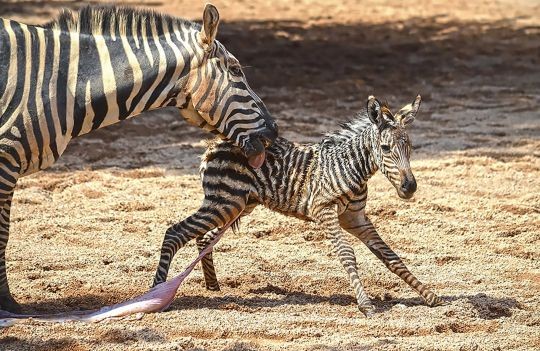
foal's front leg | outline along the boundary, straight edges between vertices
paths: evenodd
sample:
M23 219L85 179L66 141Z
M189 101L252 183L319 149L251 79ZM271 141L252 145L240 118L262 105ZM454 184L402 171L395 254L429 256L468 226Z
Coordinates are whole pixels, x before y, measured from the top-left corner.
M356 297L359 309L367 318L373 314L374 308L370 299L365 292L359 277L358 272L355 254L353 249L346 239L339 225L338 216L336 210L326 209L318 216L320 219L320 224L325 227L328 236L334 246L339 259L349 276L351 286L353 287Z
M429 306L436 306L442 304L442 300L418 280L408 269L399 257L382 239L371 222L366 216L364 211L365 205L365 203L351 203L347 209L339 216L339 220L341 227L361 240L386 266L390 271L397 275L420 294Z

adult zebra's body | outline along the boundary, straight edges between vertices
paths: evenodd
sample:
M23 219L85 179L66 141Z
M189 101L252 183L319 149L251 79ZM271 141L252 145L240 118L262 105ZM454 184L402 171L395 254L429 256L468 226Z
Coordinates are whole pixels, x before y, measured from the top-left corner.
M202 26L188 21L144 11L120 8L85 7L76 16L66 11L56 20L43 26L32 26L0 18L0 141L0 309L16 311L20 308L10 293L6 274L5 253L9 235L9 216L13 190L19 177L47 168L56 161L72 138L121 121L146 111L166 106L177 106L184 118L189 122L216 134L242 148L252 166L257 167L264 161L264 148L272 143L277 135L277 127L260 98L251 90L243 74L238 60L215 39L219 22L219 15L215 7L207 5L204 11Z
M260 169L251 169L240 151L228 142L216 142L211 145L204 156L201 172L205 197L201 208L191 216L169 228L166 232L154 284L165 282L171 260L177 251L195 237L200 251L214 238L215 228L219 228L238 216L248 215L258 203L285 214L320 223L335 246L339 258L348 273L361 311L367 315L372 312L372 305L360 282L354 252L341 231L344 229L358 238L393 272L418 291L430 306L440 304L440 299L416 279L408 270L400 259L382 240L364 212L367 198L367 180L379 169L388 178L402 198L410 198L416 190L416 182L410 168L409 159L411 146L405 126L412 122L420 104L420 96L393 116L388 108L371 96L368 101L366 114L345 125L343 129L326 137L318 144L298 145L279 137L267 151L266 160ZM207 289L219 290L211 252L201 260Z

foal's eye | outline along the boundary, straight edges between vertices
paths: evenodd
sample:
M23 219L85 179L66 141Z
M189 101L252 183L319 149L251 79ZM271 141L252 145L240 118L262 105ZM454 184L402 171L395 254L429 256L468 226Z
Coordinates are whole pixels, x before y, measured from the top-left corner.
M391 149L389 145L381 145L381 148L384 153L390 153Z
M231 69L230 70L233 75L237 76L241 76L242 74L241 68L238 66L233 66L229 68Z

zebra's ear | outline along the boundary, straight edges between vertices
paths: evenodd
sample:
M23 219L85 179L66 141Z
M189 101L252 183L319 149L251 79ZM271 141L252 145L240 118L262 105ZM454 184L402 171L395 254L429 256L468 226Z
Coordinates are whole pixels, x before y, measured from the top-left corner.
M372 123L373 123L378 126L382 123L383 119L380 102L373 96L369 96L368 98L367 105L367 114Z
M405 128L413 122L418 111L421 103L421 97L419 94L412 103L405 106L399 111L396 113L395 118L400 125Z
M216 37L219 23L219 13L217 9L214 5L210 4L206 4L203 15L203 27L201 32L201 36L203 43L206 47L211 47Z

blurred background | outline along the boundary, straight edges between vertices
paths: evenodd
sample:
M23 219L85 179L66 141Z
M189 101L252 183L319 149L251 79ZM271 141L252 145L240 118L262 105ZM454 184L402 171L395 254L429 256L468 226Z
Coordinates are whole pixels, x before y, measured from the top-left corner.
M284 135L293 139L317 139L321 132L334 129L337 121L345 120L362 107L367 96L373 94L389 102L391 107L398 108L420 93L424 102L415 131L418 135L416 146L426 152L475 149L490 153L511 148L524 152L523 138L539 137L538 114L540 79L540 31L538 22L540 4L537 0L455 1L405 0L357 0L327 1L323 0L217 1L213 3L220 9L222 21L219 38L242 63L252 87L260 94L278 120ZM0 15L30 23L42 23L57 15L62 8L77 9L84 5L106 3L98 1L10 1L0 0ZM169 14L200 21L205 1L116 1L116 5L147 7ZM154 129L162 122L154 119L151 124ZM437 133L427 139L424 134Z
M367 212L387 242L400 254L415 274L449 303L445 306L429 310L412 290L389 273L366 249L355 242L367 292L374 298L379 313L369 321L359 317L345 274L322 240L324 235L306 223L260 209L244 220L239 233L227 235L214 254L223 291L217 294L204 291L200 270L183 287L170 312L147 317L141 322L120 322L106 326L33 326L30 334L21 325L0 336L9 349L120 349L127 344L138 349L306 350L411 349L471 350L484 349L539 349L540 263L540 2L536 0L293 0L214 0L222 18L218 38L242 63L251 86L261 96L279 124L281 135L298 142L316 141L365 107L366 98L373 93L396 110L421 93L424 102L410 132L414 147L412 167L419 189L412 201L400 201L384 176L376 175L371 182ZM165 228L197 209L202 193L198 178L199 159L210 136L186 124L175 109L156 111L74 140L56 166L21 180L14 200L8 262L12 292L30 310L54 312L103 306L145 291L153 275ZM74 9L101 1L0 1L0 16L34 24L47 22L63 8ZM150 1L115 1L199 21L206 1ZM177 273L196 252L191 245L177 255L173 271Z

